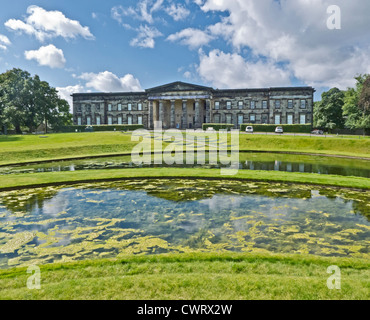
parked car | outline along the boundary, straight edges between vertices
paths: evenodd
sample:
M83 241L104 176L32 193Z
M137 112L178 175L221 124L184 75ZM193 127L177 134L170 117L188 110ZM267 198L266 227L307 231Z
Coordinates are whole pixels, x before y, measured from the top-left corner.
M252 126L247 126L245 132L249 133L253 133L254 131Z
M316 129L312 131L311 134L319 135L323 135L325 133L321 130Z
M280 126L278 126L277 128L276 126L275 133L279 133L283 134L283 128Z

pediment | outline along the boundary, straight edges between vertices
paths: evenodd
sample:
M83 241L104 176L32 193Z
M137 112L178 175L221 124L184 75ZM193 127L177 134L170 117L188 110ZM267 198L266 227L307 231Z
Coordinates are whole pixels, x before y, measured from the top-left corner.
M181 82L174 82L172 83L171 83L156 87L152 88L146 90L146 92L169 92L188 91L208 91L213 90L212 88L193 84Z

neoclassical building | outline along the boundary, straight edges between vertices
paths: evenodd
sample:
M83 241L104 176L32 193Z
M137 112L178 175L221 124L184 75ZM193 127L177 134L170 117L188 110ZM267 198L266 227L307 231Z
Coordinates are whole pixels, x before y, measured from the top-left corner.
M100 93L79 93L73 94L73 116L75 125L104 125L141 124L148 129L153 129L155 121L161 121L164 129L171 128L185 129L202 128L202 123L221 123L234 124L235 128L239 128L241 124L308 124L313 122L313 97L315 90L311 87L292 87L249 89L229 89L223 90L181 82L176 82L148 89L142 92Z

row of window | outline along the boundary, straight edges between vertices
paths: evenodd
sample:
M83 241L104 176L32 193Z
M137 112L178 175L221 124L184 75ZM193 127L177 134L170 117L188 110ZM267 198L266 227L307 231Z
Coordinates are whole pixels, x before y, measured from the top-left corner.
M142 111L143 109L143 105L142 103L138 103L137 106L136 110L138 111ZM127 106L127 110L129 111L133 111L134 109L133 110L133 105L132 103L128 103ZM117 105L117 111L122 111L123 109L122 110L122 105L121 103ZM108 111L113 111L113 106L112 104L108 104Z
M306 114L300 114L299 119L299 124L307 124L307 118ZM281 114L275 114L274 119L274 123L278 125L281 124ZM294 115L292 114L287 114L287 124L294 124ZM233 115L231 114L226 114L226 119L225 119L227 124L232 124L233 122ZM244 115L240 114L238 115L237 116L237 121L238 125L240 125L244 123ZM214 117L213 122L216 123L221 123L221 115L219 114L215 114ZM249 114L249 121L247 122L253 123L257 122L256 121L256 115L254 114ZM261 123L268 123L268 114L262 114L261 117Z
M127 110L130 111L135 111L133 110L142 111L143 109L143 105L142 103L138 103L136 109L135 107L132 103L128 103L130 104L127 104ZM87 113L91 112L91 105L85 105L85 110ZM123 110L122 105L123 104L119 104L118 103L116 111L121 111ZM108 104L108 111L113 111L113 106L112 104ZM77 112L82 112L82 108L81 105L78 105L77 108ZM98 103L95 107L96 112L97 111L100 111L100 106Z
M137 120L135 124L134 122L134 118L132 115L128 115L127 118L127 123L128 125L137 124L142 125L143 123L143 117L140 115L137 116ZM121 125L123 124L123 118L122 116L118 116L115 122L113 116L108 116L107 119L107 124L110 125L116 124ZM93 125L91 116L87 116L86 119L86 125ZM95 119L95 124L97 125L101 125L102 123L101 118L102 117L98 116ZM77 123L78 125L82 125L82 117L77 117Z
M267 100L263 100L261 104L258 103L258 101L252 101L254 100L250 101L250 109L257 109L262 107L262 109L268 109L268 102ZM277 109L281 108L281 100L271 100L271 105L275 107ZM306 109L307 104L306 100L300 100L300 108L302 109ZM232 102L227 100L226 105L226 109L231 111L232 107ZM244 109L244 102L242 101L238 101L238 109ZM288 100L288 108L293 108L294 106L294 101L292 100ZM214 106L215 110L219 110L220 108L220 103L219 101L215 101L215 105ZM249 102L247 102L247 107L249 104Z

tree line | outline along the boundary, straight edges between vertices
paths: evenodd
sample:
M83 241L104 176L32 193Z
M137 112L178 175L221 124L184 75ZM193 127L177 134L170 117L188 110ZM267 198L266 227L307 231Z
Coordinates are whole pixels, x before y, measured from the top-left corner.
M370 129L370 75L365 74L356 76L356 84L354 88L349 88L343 91L337 88L333 88L326 92L322 93L322 100L314 103L314 127L328 130L349 128L353 130L358 129L362 129L364 133Z
M1 131L7 131L7 129L13 129L19 135L26 129L31 133L36 131L39 126L43 124L45 133L47 133L48 127L55 131L65 125L71 124L72 116L70 113L70 107L67 101L59 97L56 89L51 87L46 81L41 81L38 75L32 77L29 72L15 68L4 73L0 74L0 123Z

